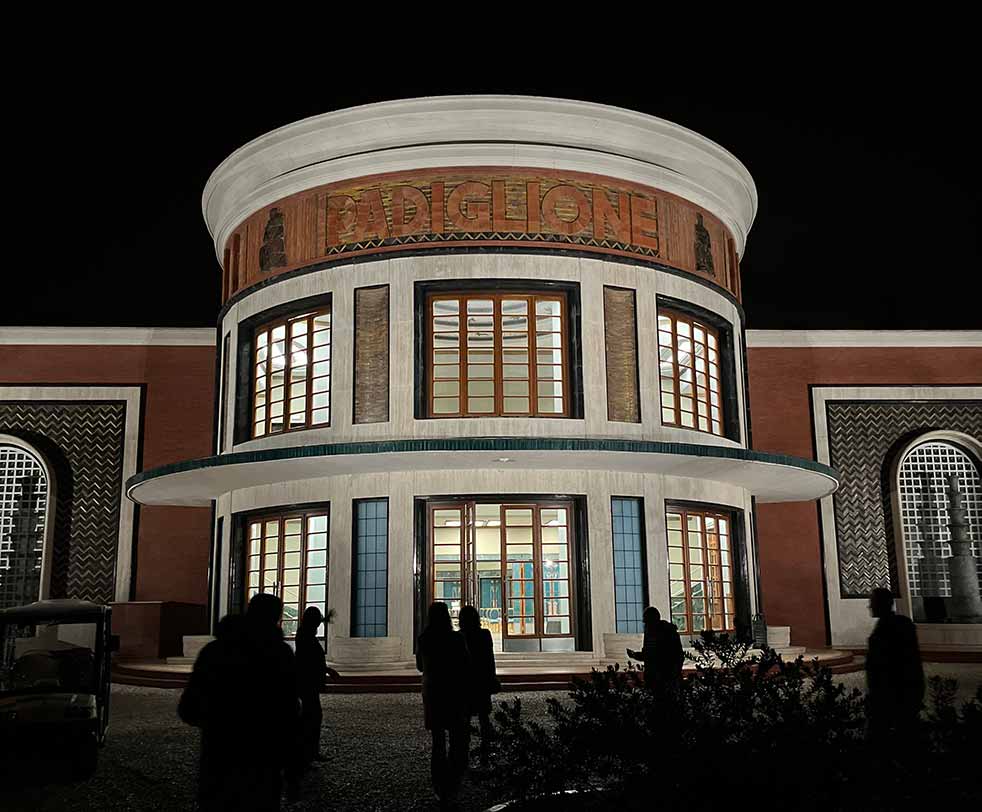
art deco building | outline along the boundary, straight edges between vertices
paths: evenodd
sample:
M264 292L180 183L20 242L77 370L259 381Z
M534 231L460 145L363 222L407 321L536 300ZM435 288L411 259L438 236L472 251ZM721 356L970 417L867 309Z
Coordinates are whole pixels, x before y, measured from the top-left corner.
M118 544L103 543L95 592L109 593L132 640L152 640L143 656L160 656L181 632L203 632L258 591L275 592L285 602L287 635L307 604L336 611L328 633L329 656L340 668L408 664L429 602L477 606L500 651L530 661L596 662L623 655L625 637L640 633L642 609L653 603L686 635L713 628L763 637L762 614L805 646L862 644L869 629L864 600L872 586L892 582L911 611L919 588L944 591L942 513L935 508L932 530L911 502L941 496L936 482L918 486L921 463L934 465L936 479L957 469L979 528L980 335L769 333L752 334L749 364L739 265L754 217L757 193L747 169L725 149L684 127L624 109L555 99L474 96L388 102L321 115L280 128L240 148L219 166L204 189L203 209L222 270L223 303L216 334L157 333L107 348L114 371L85 373L85 386L104 385L87 403L127 402L129 410L90 418L147 440L117 459L125 490ZM19 368L27 403L49 402L38 380L82 386L64 358L92 366L91 350L24 337L34 362ZM91 567L50 543L52 583L84 585ZM880 479L884 467L895 466L897 515ZM937 537L923 562L921 533ZM757 417L751 442L750 389Z

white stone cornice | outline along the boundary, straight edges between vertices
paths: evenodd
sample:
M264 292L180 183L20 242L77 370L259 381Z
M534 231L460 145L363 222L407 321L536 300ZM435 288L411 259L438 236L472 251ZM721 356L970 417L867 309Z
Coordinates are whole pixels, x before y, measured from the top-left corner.
M971 330L929 331L914 330L906 331L885 330L881 331L839 330L747 330L746 335L748 348L791 348L824 347L879 348L896 347L982 347L982 331Z
M351 178L395 171L457 166L497 166L535 167L594 173L630 181L675 194L712 212L731 230L741 255L756 212L757 192L749 172L737 158L714 142L686 128L658 118L622 108L571 100L518 96L447 96L383 102L319 115L281 127L246 144L221 163L208 180L202 198L203 214L219 255L231 231L253 212L299 191Z
M114 346L215 346L215 330L211 328L137 328L115 327L0 327L0 345L91 345Z

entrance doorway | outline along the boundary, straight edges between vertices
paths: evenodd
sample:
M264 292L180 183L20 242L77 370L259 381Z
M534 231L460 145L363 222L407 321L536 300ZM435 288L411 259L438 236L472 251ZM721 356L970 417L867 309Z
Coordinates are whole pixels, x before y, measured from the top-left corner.
M489 503L473 501L431 503L428 508L430 559L430 592L432 600L446 602L455 621L462 606L470 604L477 608L484 627L490 631L497 651L574 650L573 582L571 547L573 510L570 502Z

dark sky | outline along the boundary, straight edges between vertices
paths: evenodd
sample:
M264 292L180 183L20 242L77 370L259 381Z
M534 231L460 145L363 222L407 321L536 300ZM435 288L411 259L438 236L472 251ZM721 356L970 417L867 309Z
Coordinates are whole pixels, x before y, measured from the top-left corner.
M610 70L555 71L506 69L510 63L431 71L401 62L374 76L367 68L353 77L336 66L346 64L337 51L300 69L245 60L233 71L219 60L184 59L176 42L168 55L137 47L124 54L105 49L66 64L59 79L31 97L22 120L25 147L16 160L29 175L19 214L7 220L7 245L15 245L15 270L7 272L2 322L8 325L212 326L218 311L219 269L200 211L200 195L211 170L235 148L268 130L306 116L363 103L408 96L497 92L578 98L632 108L680 123L720 143L744 162L757 182L759 209L742 264L745 306L750 328L981 329L980 301L979 132L972 113L978 106L977 65L912 59L908 52L852 61L824 57L759 54L755 61L719 68L669 70L670 58L626 62L616 82Z

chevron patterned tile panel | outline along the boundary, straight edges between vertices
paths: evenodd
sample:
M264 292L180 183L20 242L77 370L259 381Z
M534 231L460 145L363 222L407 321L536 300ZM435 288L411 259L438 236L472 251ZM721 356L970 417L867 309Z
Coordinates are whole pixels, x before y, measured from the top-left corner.
M51 597L67 597L104 602L113 601L119 527L125 433L125 402L0 401L0 431L28 441L44 453L52 467L56 490L54 544L51 581Z
M898 582L896 548L888 479L894 455L899 452L898 446L925 432L939 430L959 431L982 440L982 401L830 401L826 404L831 463L842 475L840 487L833 497L840 579L841 598L860 598L868 596L874 587L887 586L896 589Z

